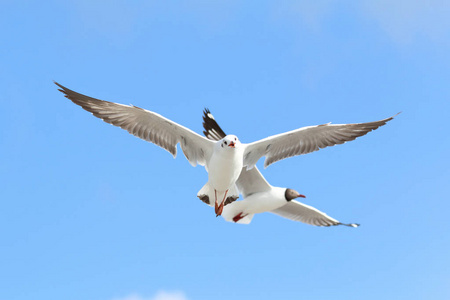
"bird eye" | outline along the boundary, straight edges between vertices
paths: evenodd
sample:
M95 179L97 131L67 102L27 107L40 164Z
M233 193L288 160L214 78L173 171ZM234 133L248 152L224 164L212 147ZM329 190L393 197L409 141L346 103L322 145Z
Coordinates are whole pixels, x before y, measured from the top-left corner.
M233 139L236 141L237 141L237 138Z
M227 145L227 143L228 142L224 141L224 144Z

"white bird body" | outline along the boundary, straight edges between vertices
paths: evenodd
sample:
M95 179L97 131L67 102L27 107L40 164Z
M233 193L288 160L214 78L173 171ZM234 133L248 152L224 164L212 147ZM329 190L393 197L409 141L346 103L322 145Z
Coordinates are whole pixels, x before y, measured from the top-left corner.
M274 210L287 204L287 202L284 197L286 189L279 187L272 187L272 185L270 190L256 193L250 195L246 197L242 200L236 201L225 206L223 211L222 216L226 221L235 222L245 224L249 224L254 214L256 214ZM239 220L232 220L237 216L241 215L243 217ZM249 171L253 172L257 170L256 168ZM244 169L243 172L247 172Z
M237 182L239 189L244 196L243 200L236 201L225 206L223 210L222 217L227 221L242 224L249 224L254 216L259 213L270 212L291 220L317 226L330 226L343 225L353 227L357 227L360 225L355 223L348 224L342 223L313 207L292 199L304 196L291 189L271 186L265 179L258 169L255 167L250 170L243 169L241 174Z
M242 212L244 214L254 214L261 213L273 210L278 208L286 204L287 202L284 198L285 193L286 189L279 187L271 187L270 191L258 192L244 198L244 200L237 201L226 206L227 211L232 209L238 213Z
M208 172L208 181L197 194L197 196L210 206L216 206L217 199L223 199L221 202L223 208L227 199L230 203L235 200L240 196L235 184L240 174L243 167L243 147L235 135L228 135L214 145L214 150L210 158L205 167ZM216 213L220 210L220 205L218 205ZM215 204L209 199L216 199ZM232 144L234 146L228 146Z
M223 192L230 188L236 181L240 173L243 166L243 147L239 145L234 148L226 147L222 147L220 141L214 145L214 149L209 162L207 165L208 177L208 182L219 192ZM231 139L235 138L235 136L230 135ZM214 166L214 168L210 168L209 166Z

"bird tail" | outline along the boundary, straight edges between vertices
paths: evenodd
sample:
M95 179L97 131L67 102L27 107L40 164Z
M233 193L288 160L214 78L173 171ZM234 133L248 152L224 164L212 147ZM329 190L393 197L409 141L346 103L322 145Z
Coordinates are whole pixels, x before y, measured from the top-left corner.
M197 197L202 201L210 206L214 207L214 189L210 186L211 185L207 182L200 190L197 194Z
M205 203L213 207L214 207L215 197L215 192L213 187L207 182L201 189L197 194L197 197ZM225 201L225 205L226 205L234 201L239 198L239 192L235 184L233 184L229 189L227 193L227 197ZM223 191L222 193L217 193L218 201L219 201L223 200L224 195Z

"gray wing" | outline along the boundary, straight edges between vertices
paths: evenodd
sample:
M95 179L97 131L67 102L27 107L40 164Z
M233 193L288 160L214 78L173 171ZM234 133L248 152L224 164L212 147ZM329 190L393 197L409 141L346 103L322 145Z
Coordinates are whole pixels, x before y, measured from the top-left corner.
M178 124L156 113L134 106L129 106L97 99L86 96L71 90L55 82L55 84L62 89L58 89L70 100L95 116L110 124L117 126L142 139L153 143L161 147L169 152L176 158L177 150L176 144L180 143L183 152L191 165L195 166L198 164L205 165L211 155L213 150L214 142L203 137L189 129Z
M269 191L272 187L270 185L256 167L248 171L244 166L236 183L239 191L240 191L244 198L254 193L259 192ZM204 135L209 139L217 141L225 137L226 135L225 133L218 124L214 117L208 109L204 109L203 119Z
M353 227L357 227L360 225L355 223L350 224L346 224L342 223L313 207L299 202L294 200L292 200L285 205L270 212L285 218L295 221L297 221L312 225L319 226L330 226L343 225Z
M243 195L244 199L252 194L259 192L271 191L271 186L266 180L260 172L257 167L251 168L253 169L248 170L244 167L241 172L240 176L236 182L238 189L241 193Z
M328 124L304 127L299 129L276 135L251 143L246 145L246 149L244 153L244 165L251 169L262 156L266 156L264 168L275 162L286 158L316 151L320 149L338 144L342 144L360 137L377 128L384 125L395 117L395 116L378 121L365 123L347 124Z

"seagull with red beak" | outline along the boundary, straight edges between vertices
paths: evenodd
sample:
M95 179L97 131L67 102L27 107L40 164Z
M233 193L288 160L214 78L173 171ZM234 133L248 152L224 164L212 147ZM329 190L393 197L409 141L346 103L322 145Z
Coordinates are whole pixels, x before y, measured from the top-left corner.
M214 199L214 204L216 216L221 215L225 204L232 202L239 197L239 193L236 187L235 183L241 172L243 165L243 149L242 145L237 137L233 135L228 135L216 142L209 164L215 168L208 168L208 181L203 188L199 191L197 195L201 200L210 205L213 206L211 199Z
M226 221L243 224L249 224L255 215L259 213L270 212L291 220L317 226L330 226L343 225L351 227L357 227L360 225L356 223L347 224L342 223L313 207L294 200L297 198L307 198L293 189L280 187L275 187L269 184L258 169L256 166L250 170L243 169L236 183L236 184L244 199L228 204L223 211L222 216ZM204 131L205 136L213 140L218 139L225 134L215 120L210 112L204 111L203 121Z
M203 165L208 172L208 181L200 191L198 195L202 200L215 208L216 217L222 213L224 205L237 199L239 195L235 184L243 166L243 147L235 135L226 136L218 141L212 141L156 113L137 107L97 99L73 91L55 82L61 92L74 103L106 122L119 127L140 138L158 145L176 157L177 153L177 144L179 143L186 158L192 166Z

